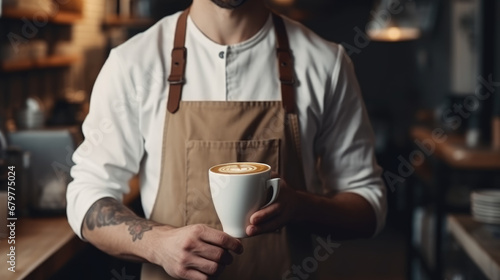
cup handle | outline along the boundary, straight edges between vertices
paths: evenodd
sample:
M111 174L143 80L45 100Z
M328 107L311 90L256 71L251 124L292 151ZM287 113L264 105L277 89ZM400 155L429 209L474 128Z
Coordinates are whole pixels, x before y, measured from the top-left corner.
M260 208L262 209L268 206L274 202L278 196L279 195L280 187L280 178L274 178L266 181L266 191L270 188L274 189L273 190L273 194L269 202Z

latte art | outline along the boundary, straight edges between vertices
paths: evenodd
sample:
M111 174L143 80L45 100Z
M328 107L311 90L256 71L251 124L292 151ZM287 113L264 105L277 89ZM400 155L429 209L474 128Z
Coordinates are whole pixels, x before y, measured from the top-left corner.
M226 163L228 164L223 164L215 166L210 169L212 172L224 174L249 174L258 173L266 171L270 169L270 167L264 164L256 163Z

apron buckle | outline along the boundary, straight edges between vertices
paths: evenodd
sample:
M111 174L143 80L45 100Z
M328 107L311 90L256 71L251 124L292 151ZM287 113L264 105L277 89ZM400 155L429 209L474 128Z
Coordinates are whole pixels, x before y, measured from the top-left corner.
M169 84L174 85L180 84L184 84L185 82L185 80L180 77L174 77L170 76L168 79Z
M169 83L172 85L184 84L185 80L184 79L184 71L186 63L187 49L184 47L174 47L171 54L172 60L172 71L168 79Z
M277 49L277 53L279 66L279 70L280 76L279 78L282 84L291 85L295 84L295 80L293 72L293 58L290 49L278 48Z
M187 52L187 49L184 47L174 47L171 54L173 59L176 60L180 60L185 61Z
M295 84L295 80L293 77L289 79L281 78L280 79L281 84L289 85L293 85Z

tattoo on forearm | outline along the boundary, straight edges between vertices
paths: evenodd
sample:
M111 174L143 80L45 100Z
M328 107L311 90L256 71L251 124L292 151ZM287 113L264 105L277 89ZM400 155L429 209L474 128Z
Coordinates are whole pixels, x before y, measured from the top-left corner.
M114 199L110 198L103 198L94 203L87 213L85 219L85 223L88 229L91 231L97 228L108 226L123 224L127 225L129 233L132 237L132 241L141 240L145 232L152 230L153 226L159 225L157 223L137 217L132 211Z

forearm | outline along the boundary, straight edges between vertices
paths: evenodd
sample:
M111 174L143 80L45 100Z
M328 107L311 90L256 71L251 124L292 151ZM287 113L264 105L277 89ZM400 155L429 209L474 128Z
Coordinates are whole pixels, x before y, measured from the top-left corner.
M95 202L88 211L85 217L82 230L83 237L95 246L108 254L125 259L142 262L147 261L151 262L153 257L153 252L148 248L154 248L154 244L150 244L152 239L146 238L151 235L156 231L165 229L166 226L139 217L129 209L113 198L104 198Z
M110 198L103 198L94 203L87 213L83 227L83 237L103 251L112 255L130 260L150 262L162 266L166 273L177 279L204 279L208 276L215 276L231 263L233 258L229 252L241 254L243 249L240 241L220 231L201 224L177 228L153 222L139 217L130 210L114 199Z
M368 238L374 234L377 223L375 213L369 202L364 198L357 194L348 192L340 193L330 197L325 197L303 192L298 192L300 202L296 213L294 222L306 226L317 234L326 235L331 234L336 239Z

